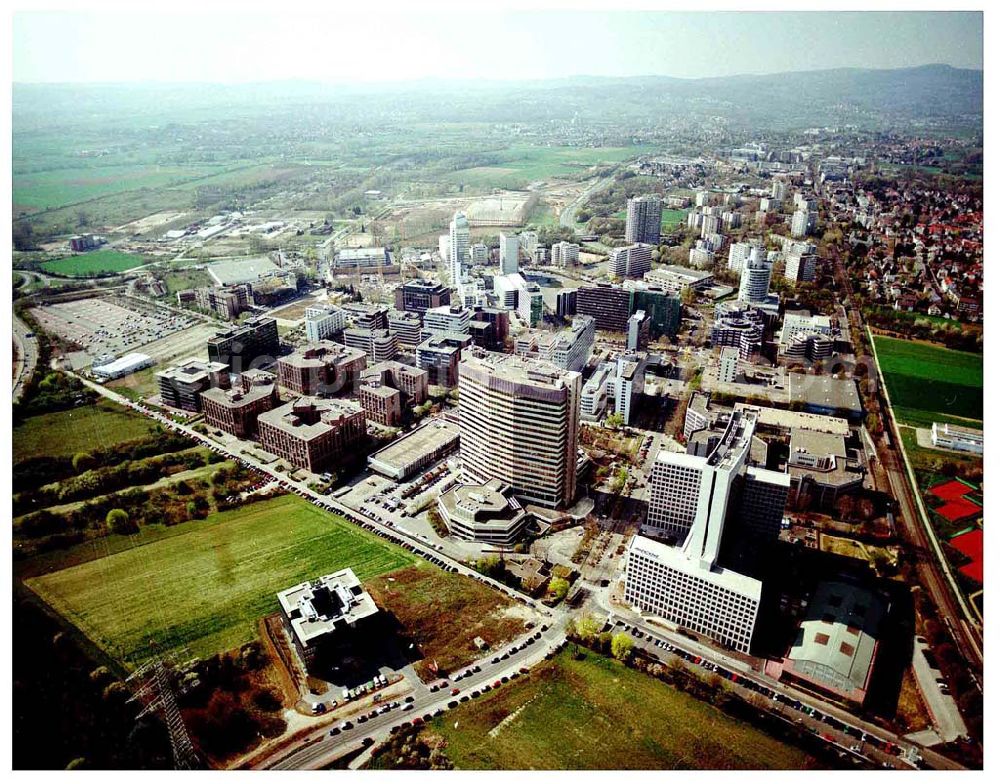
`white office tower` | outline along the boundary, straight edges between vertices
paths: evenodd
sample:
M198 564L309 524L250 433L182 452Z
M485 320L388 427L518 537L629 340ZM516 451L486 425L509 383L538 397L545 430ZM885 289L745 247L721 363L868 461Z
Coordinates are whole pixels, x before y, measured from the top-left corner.
M801 238L806 236L810 231L816 220L812 216L813 214L801 209L793 214L791 222L791 229L790 233L793 238Z
M688 213L686 224L688 229L700 229L704 218L704 213L700 210L694 210Z
M518 237L514 235L507 235L500 233L500 270L502 275L514 274L518 272L519 251L520 243Z
M489 248L483 243L475 243L470 246L470 259L473 266L486 266L489 262Z
M774 180L772 183L771 197L779 204L783 203L787 197L787 183L781 180Z
M741 275L738 299L743 302L752 304L766 300L768 293L772 268L771 264L765 261L755 261L751 260L746 263Z
M425 340L438 333L454 333L467 334L469 330L469 325L472 318L472 311L460 305L447 305L428 309L424 314L421 340Z
M593 374L583 387L581 394L581 417L588 421L597 421L603 418L608 406L609 397L613 395L614 387L613 382L617 367L615 363L604 362L600 364Z
M461 423L460 451L464 478L468 481L483 483L496 478L510 485L515 495L524 502L551 508L570 506L575 498L581 379L579 372L565 371L545 361L483 351L475 348L467 352L459 367L459 411Z
M727 211L723 213L722 218L723 227L727 230L734 230L740 228L742 225L742 214L738 212Z
M439 254L442 260L449 265L449 271L450 269L450 234L444 234L439 236L438 242L439 244Z
M698 207L708 206L711 202L711 193L707 192L697 192L695 198L695 205Z
M532 256L539 242L537 231L522 231L519 236L520 247L523 248L527 255Z
M346 326L346 316L343 310L332 305L307 308L305 312L305 329L308 342L313 343L328 339L335 334L344 330Z
M619 278L638 278L651 270L652 256L652 246L637 243L628 246L612 249L609 255L607 266L608 276Z
M726 525L745 525L753 531L779 529L789 485L788 475L746 466L756 420L755 413L736 411L717 445L706 457L662 451L657 456L650 479L649 515L642 531L677 537L678 547L637 535L629 545L626 566L625 599L640 612L654 613L677 625L714 639L722 645L748 653L760 604L761 582L720 566L719 557Z
M585 367L592 351L595 338L595 319L590 316L575 316L570 328L557 331L527 330L515 340L515 355L538 358L552 363L565 370L580 371Z
M775 207L774 199L762 198L760 201L759 211L766 213L773 211Z
M558 267L565 267L579 263L579 258L580 247L579 244L562 241L552 245L551 254L551 265Z
M744 242L736 242L731 244L728 259L728 269L741 274L749 259L754 258L761 261L764 257L764 246L758 239Z
M658 245L660 240L662 217L662 200L656 196L643 196L629 199L627 205L625 240L630 243L642 243L654 245Z
M707 243L703 240L699 239L694 247L690 249L689 254L688 265L696 269L705 270L713 267L715 258L715 253Z
M719 370L719 381L722 383L734 383L736 379L740 356L739 348L728 346L721 348Z
M453 286L457 286L465 280L464 266L469 257L470 239L469 225L465 214L461 212L456 212L450 224L449 235L449 269L451 276L451 282Z
M644 389L646 362L647 358L645 354L635 353L620 356L616 361L614 375L611 382L616 413L622 416L624 424L631 424L632 416L637 407L637 401Z
M651 324L651 317L647 314L645 310L638 310L628 318L626 333L626 347L628 351L642 351L646 349L650 340Z
M785 278L793 283L802 282L813 282L815 279L815 271L817 258L815 254L799 253L792 253L787 256L785 266Z

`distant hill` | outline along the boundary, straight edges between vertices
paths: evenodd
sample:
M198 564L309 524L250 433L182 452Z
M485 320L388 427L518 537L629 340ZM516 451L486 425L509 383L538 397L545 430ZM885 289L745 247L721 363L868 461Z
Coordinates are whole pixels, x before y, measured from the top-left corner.
M353 122L390 117L394 120L433 122L533 122L576 117L583 120L654 123L667 117L683 117L694 122L707 118L722 118L738 125L779 129L850 123L870 127L920 124L931 118L971 127L981 126L983 106L983 72L940 65L884 70L847 68L774 74L688 79L657 76L614 78L583 76L557 80L525 82L442 81L348 86L299 81L231 85L155 84L13 85L14 130L51 121L54 113L62 121L85 120L116 111L172 123L207 119L215 110L238 109L255 115L305 107L318 116L329 115Z

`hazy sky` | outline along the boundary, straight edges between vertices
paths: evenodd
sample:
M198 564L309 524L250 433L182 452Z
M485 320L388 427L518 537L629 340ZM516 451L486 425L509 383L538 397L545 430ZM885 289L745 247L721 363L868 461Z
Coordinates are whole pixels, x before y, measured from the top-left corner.
M383 81L426 78L527 79L585 75L619 76L648 74L693 77L845 67L903 67L937 62L982 69L983 45L982 16L978 13L785 13L717 12L713 13L564 11L483 13L449 10L387 11L375 0L369 12L343 12L340 2L327 18L293 11L267 14L251 9L205 14L149 14L119 10L87 13L23 12L15 15L13 26L13 80L18 82L141 81L259 81L301 78L332 82Z

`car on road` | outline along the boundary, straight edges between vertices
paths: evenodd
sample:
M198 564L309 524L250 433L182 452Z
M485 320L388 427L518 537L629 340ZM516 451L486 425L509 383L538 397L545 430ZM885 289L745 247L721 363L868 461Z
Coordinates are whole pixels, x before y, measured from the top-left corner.
M404 712L412 710L415 706L411 703L406 703L408 704L404 705L402 709Z
M457 688L453 688L451 691L451 695L454 696L459 694L461 690Z

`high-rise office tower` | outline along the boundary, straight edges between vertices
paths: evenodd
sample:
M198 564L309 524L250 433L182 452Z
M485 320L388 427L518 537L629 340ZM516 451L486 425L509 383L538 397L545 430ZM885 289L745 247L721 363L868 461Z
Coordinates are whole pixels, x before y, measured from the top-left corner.
M469 259L470 237L469 225L465 214L459 211L455 213L449 228L449 270L451 274L451 282L454 287L464 281L464 265Z
M627 205L627 212L625 238L628 243L644 243L652 245L658 245L660 240L662 216L662 202L658 196L643 196L629 199Z
M460 447L463 471L468 480L481 483L496 478L510 485L516 496L525 502L552 508L564 507L573 503L575 495L581 377L578 372L564 370L546 361L484 351L474 348L467 352L459 367L459 410L462 426Z
M519 260L518 256L520 245L519 238L515 235L508 235L500 233L500 268L502 276L518 272Z
M677 547L639 535L631 541L627 555L625 599L640 611L650 612L742 652L748 652L755 625L762 587L761 582L720 565L720 555L727 526L741 525L753 536L779 529L789 486L789 475L746 465L757 418L753 412L734 412L721 439L707 457L663 451L658 455L650 477L649 514L642 532L677 538Z
M769 262L761 260L748 260L741 274L740 285L738 299L743 302L750 303L757 303L766 300L769 289L772 267Z

